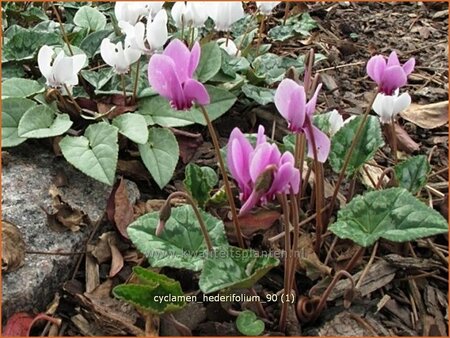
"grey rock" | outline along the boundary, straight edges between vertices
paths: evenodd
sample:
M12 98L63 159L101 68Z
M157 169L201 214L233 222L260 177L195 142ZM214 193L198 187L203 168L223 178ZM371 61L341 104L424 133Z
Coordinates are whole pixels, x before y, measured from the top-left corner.
M132 205L135 205L140 198L140 192L138 187L136 183L132 181L125 179L124 179L126 186L128 195L128 199Z
M111 188L88 177L74 168L62 158L57 158L49 152L25 144L8 151L8 163L2 167L2 218L16 225L22 233L28 251L63 252L74 252L82 250L92 227L83 227L79 232L57 232L49 228L47 224L46 216L40 206L50 210L52 202L48 191L57 173L64 172L68 181L67 186L59 188L63 200L82 210L95 222L103 215ZM58 288L68 279L76 261L79 256L73 255L68 256L54 255L30 254L26 253L24 265L18 271L2 273L2 318L3 322L14 313L23 311L28 312L43 311L52 300Z

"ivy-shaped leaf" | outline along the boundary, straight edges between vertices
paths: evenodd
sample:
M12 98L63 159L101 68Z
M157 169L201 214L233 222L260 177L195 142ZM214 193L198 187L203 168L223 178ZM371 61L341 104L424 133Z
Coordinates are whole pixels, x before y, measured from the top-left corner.
M346 175L350 176L357 172L361 166L372 158L377 150L385 144L382 137L379 119L374 116L370 116L369 115L360 137L353 151L348 165L346 171ZM342 126L331 139L331 150L329 156L329 161L332 168L338 174L343 166L347 151L351 146L351 144L355 137L358 128L363 119L363 116L358 116Z
M216 41L211 41L202 46L201 51L201 57L196 72L198 80L203 83L209 80L218 73L221 67L221 50Z
M101 30L106 27L106 19L105 15L95 8L88 6L83 6L78 10L73 19L73 21L77 26L89 29L92 32Z
M148 140L149 134L145 119L142 115L137 114L133 113L125 113L113 119L112 124L118 128L120 133L127 137L132 141L139 144L145 144Z
M87 127L84 136L76 137L66 136L61 140L59 144L63 155L69 163L87 175L101 182L112 186L114 182L119 150L118 141L118 131L116 127L112 126L105 122L94 124Z
M242 88L242 92L249 98L253 99L256 102L262 105L266 105L266 104L274 102L275 91L274 89L266 88L249 84L245 84Z
M394 169L396 177L399 187L403 187L409 191L413 194L417 194L427 183L427 177L431 169L426 156L424 155L419 155L410 158L396 165Z
M276 258L268 256L260 256L257 251L243 249L235 247L222 247L217 250L208 256L204 263L203 269L200 276L199 285L200 289L206 294L229 288L231 289L250 288L272 268L278 266L279 262Z
M63 134L68 130L69 130L73 123L68 114L58 114L52 109L47 106L41 105L33 107L25 112L20 121L18 127L18 136L28 138L45 138L58 136Z
M113 294L118 298L123 300L135 306L140 309L152 314L159 315L180 310L186 305L183 295L184 295L179 282L168 277L137 266L132 269L142 284L124 284L116 286L113 290Z
M167 127L180 127L190 125L196 123L203 125L206 125L202 112L197 108L193 108L187 111L177 111L172 109L168 101L164 98L160 96L154 96L152 97L145 98L139 101L139 113L145 116L148 125L152 125L156 124ZM205 107L208 112L209 116L212 121L218 118L228 111L232 107L236 100L236 96L226 90L206 85L206 88L210 96L211 103Z
M239 331L243 334L247 336L259 336L264 332L265 326L264 322L257 317L255 313L249 310L244 311L240 312L236 320L236 326Z
M177 268L183 268L195 271L200 271L203 267L203 262L207 254L207 248L197 219L190 205L186 205L172 209L171 216L165 225L164 230L160 236L156 236L155 232L159 222L159 212L150 213L140 217L127 228L127 232L132 242L147 258L152 267L163 267L167 266ZM200 211L214 247L224 246L228 244L225 234L224 226L222 221L201 210Z
M90 34L83 39L80 44L80 48L89 56L87 57L92 57L98 53L99 51L100 46L103 39L109 36L113 31L111 30L100 30Z
M171 180L179 158L179 147L176 139L173 133L169 129L161 128L151 128L148 132L148 139L145 144L138 144L140 154L144 164L151 174L153 178L161 189Z
M7 98L2 101L2 147L13 147L18 145L24 142L27 138L19 137L18 132L18 127L20 120L27 110L37 105L34 101L24 98Z
M40 84L34 80L18 78L10 78L2 82L2 99L9 98L26 98L42 92L44 91L44 86Z
M448 223L438 212L430 208L413 196L405 188L392 188L390 189L369 192L361 196L357 196L345 207L338 212L337 221L329 227L330 231L339 237L345 239L350 239L363 247L367 247L375 243L378 239L382 238L396 242L404 242L418 239L420 238L448 232Z
M218 177L216 173L212 168L208 167L201 167L193 163L189 163L185 169L185 180L183 181L186 188L191 194L193 198L197 201L200 207L203 207L205 203L206 203L210 196L210 192L214 186L218 183Z

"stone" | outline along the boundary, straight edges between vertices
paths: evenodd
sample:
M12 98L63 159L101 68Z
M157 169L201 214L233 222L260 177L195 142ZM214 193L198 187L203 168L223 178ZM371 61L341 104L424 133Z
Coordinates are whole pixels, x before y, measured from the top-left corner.
M93 226L83 227L77 232L57 232L49 228L46 215L41 207L51 211L52 200L49 194L49 188L57 177L65 176L67 184L59 188L63 200L74 207L82 210L87 214L94 224L102 217L111 188L90 178L74 168L61 157L56 157L46 150L25 143L18 147L12 149L1 156L7 160L2 169L2 219L16 225L20 230L25 241L26 251L63 252L75 252L84 250L84 245L91 231ZM52 301L56 291L70 276L79 255L49 255L26 253L24 265L16 271L2 273L2 323L13 314L21 311L34 313L45 310L47 305Z

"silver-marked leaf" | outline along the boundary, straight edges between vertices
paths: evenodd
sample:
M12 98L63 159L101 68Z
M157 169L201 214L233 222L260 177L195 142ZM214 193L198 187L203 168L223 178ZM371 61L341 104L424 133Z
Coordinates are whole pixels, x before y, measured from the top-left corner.
M76 25L80 27L87 28L91 31L98 31L104 29L106 26L106 19L105 15L95 8L88 6L83 6L78 10L73 19L73 21Z
M2 101L2 147L11 147L16 146L24 142L27 138L19 137L18 132L18 127L20 120L27 110L37 105L34 101L24 98L7 98Z
M77 137L65 136L59 143L62 152L67 161L75 167L87 175L105 184L112 185L114 181L118 157L119 146L118 145L118 131L116 127L112 126L105 122L90 125L86 130L84 136Z
M246 288L250 288L272 268L278 266L279 262L276 258L268 256L262 256L257 252L253 250L248 250L235 247L222 247L217 250L208 256L204 263L203 269L199 281L199 288L206 294L229 288L233 289Z
M158 185L162 189L171 179L179 159L179 148L178 143L173 133L169 129L159 128L151 128L148 132L148 139L145 144L138 144L140 155L145 165Z
M249 310L244 311L240 312L236 320L236 326L241 333L247 336L259 336L264 332L265 326L264 322L257 317L255 313Z
M411 192L412 194L416 194L424 187L427 182L427 176L431 169L426 156L424 155L419 155L410 158L396 165L394 168L395 173L399 186L404 188Z
M28 138L43 138L59 136L63 134L68 130L69 130L73 123L68 114L58 114L52 109L47 106L41 105L33 107L25 112L20 121L18 127L18 136Z
M154 96L152 97L145 98L139 101L139 113L145 117L148 125L154 125L156 124L167 127L180 127L190 125L196 123L203 125L206 125L202 112L197 108L193 108L187 111L177 111L172 109L168 101L164 98L160 96ZM236 100L236 96L226 90L207 85L206 88L210 96L210 104L205 107L208 112L209 116L212 121L218 118L227 112L232 107Z
M18 78L11 78L2 82L2 99L9 98L26 98L38 93L44 92L44 86L40 84L34 80Z
M133 113L125 113L113 119L112 124L118 128L119 132L134 142L140 144L145 144L148 140L149 135L147 125L144 117L141 115Z
M448 232L448 225L446 220L436 211L430 208L422 202L413 196L405 188L392 188L384 190L374 191L356 197L345 207L339 211L337 221L329 227L330 231L339 237L345 239L351 239L356 243L364 247L368 247L381 238L396 242L404 242L418 239L420 238Z
M127 228L127 232L132 242L147 258L152 267L163 267L167 266L177 268L183 268L195 271L200 271L203 267L204 260L207 255L207 248L197 219L191 205L187 205L179 207L172 208L171 216L166 223L164 230L160 236L156 236L155 232L159 222L159 212L150 213L140 217ZM224 226L222 221L201 210L200 211L214 247L218 247L228 245L225 233Z
M372 158L377 150L385 144L382 137L379 119L374 116L369 116L364 127L361 135L352 153L346 172L348 176L353 175L361 166ZM363 119L363 116L358 116L342 126L331 139L331 150L329 156L329 161L332 168L338 174L343 166L347 151L348 151L355 136L358 128Z
M201 57L196 72L198 80L203 83L209 80L216 75L219 71L221 67L221 50L216 41L211 41L202 46L201 51Z

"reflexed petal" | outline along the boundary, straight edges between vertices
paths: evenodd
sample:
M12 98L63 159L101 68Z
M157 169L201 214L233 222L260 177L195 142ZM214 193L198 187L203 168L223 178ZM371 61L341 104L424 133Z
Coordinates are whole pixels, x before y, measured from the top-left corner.
M377 56L372 57L368 62L366 70L369 77L379 85L381 84L382 79L384 72L386 68L386 62L383 56L379 55L375 55Z
M184 20L184 24L186 27L187 23L183 17L186 10L186 5L184 1L176 1L171 10L171 14L174 21L177 27L181 29Z
M200 46L198 42L195 42L195 43L192 48L190 57L189 64L188 73L187 73L189 77L192 77L195 71L196 70L200 60L201 50Z
M147 24L147 40L150 46L150 50L157 50L162 49L168 38L167 21L167 13L164 9L160 10L151 23L150 19Z
M209 7L211 3L209 2L199 2L195 1L197 2L188 2L188 3L191 7L192 14L193 18L193 23L194 27L198 28L203 27L205 23L208 18L208 7Z
M173 39L169 44L164 50L163 54L171 58L175 64L175 68L179 79L181 83L182 83L189 78L188 73L189 68L190 64L191 53L186 45L182 41L178 39Z
M40 71L43 76L47 79L51 76L52 71L52 67L51 65L54 52L52 48L46 45L45 45L40 48L38 55L38 66Z
M342 115L341 115L336 109L332 111L329 118L330 130L331 135L333 135L342 127L344 123Z
M379 93L376 98L374 102L373 109L380 117L381 122L384 123L390 123L394 112L394 103L395 97L391 95L386 95L382 93Z
M407 78L403 69L401 66L393 66L385 69L382 79L382 86L380 89L380 91L388 95L392 95L395 90L403 86L407 83Z
M129 69L129 66L134 63L139 59L141 55L141 51L137 49L127 46L123 52L125 57L126 62L127 63L123 65L126 65L127 69Z
M67 83L73 76L73 61L71 57L69 57L65 56L64 51L61 51L58 56L62 53L63 57L60 57L57 63L55 62L54 66L53 67L53 77L56 83L54 83L55 86L59 86Z
M296 169L291 177L291 181L289 182L290 186L293 190L294 194L297 194L299 191L301 186L301 182L300 171L297 169Z
M266 139L264 126L260 125L259 124L257 135L257 140L256 144L257 146L267 141L266 140Z
M392 51L388 58L387 65L388 67L393 66L400 66L400 63L397 55L395 51Z
M253 148L248 140L240 130L239 128L234 128L230 136L228 144L227 153L227 164L232 174L235 178L243 183L247 183L250 181L249 166L250 155L253 150Z
M261 198L260 194L258 194L254 189L249 197L242 206L239 212L239 216L241 216L245 215L249 213L253 207L257 205Z
M310 100L306 105L306 114L307 114L311 117L312 115L315 111L318 95L322 87L322 84L319 84L317 87L315 92L313 96Z
M411 103L411 98L409 94L408 93L404 93L398 97L397 98L394 103L393 112L394 116L408 108Z
M150 59L148 67L148 72L149 82L152 88L162 96L170 100L173 104L177 106L185 102L183 91L175 70L175 64L171 58L164 55L154 54Z
M240 54L241 54L233 40L229 39L228 42L228 47L226 44L226 38L221 38L217 40L217 42L220 48L226 51L228 55L233 56L240 56Z
M406 75L409 75L414 70L415 64L415 60L414 58L410 58L402 67Z
M303 126L305 119L305 110L306 98L304 88L292 80L288 79L284 79L279 85L275 94L274 101L277 108L281 115L289 122L291 130L298 131Z
M137 48L142 51L146 51L147 49L145 45L145 37L146 29L144 23L140 22L139 22L135 25L134 30L134 44L131 44L131 47L136 48Z
M257 6L261 13L262 13L265 15L270 15L272 11L280 2L280 1L275 2L257 1L256 2Z
M270 195L278 193L285 192L288 184L291 180L296 170L292 164L288 162L281 165L277 171L275 175L273 180L272 185L267 194Z
M315 142L317 150L317 158L319 162L324 163L328 156L330 149L330 140L325 133L324 133L318 128L311 124L312 128L313 135L310 134L309 128L305 128L305 134L307 139L308 147L308 157L314 159L314 155L312 137L314 137Z
M197 103L201 105L208 105L210 102L210 98L208 93L204 85L198 81L193 79L188 79L183 85L184 94L188 104L193 102Z
M100 51L102 59L109 65L112 67L115 67L115 63L116 59L114 49L115 51L115 46L113 43L112 44L108 38L104 38L106 39L103 39L100 47Z
M253 182L255 182L260 174L271 164L278 165L281 155L276 144L262 143L256 147L254 151L251 155L249 172L250 170L250 176Z

